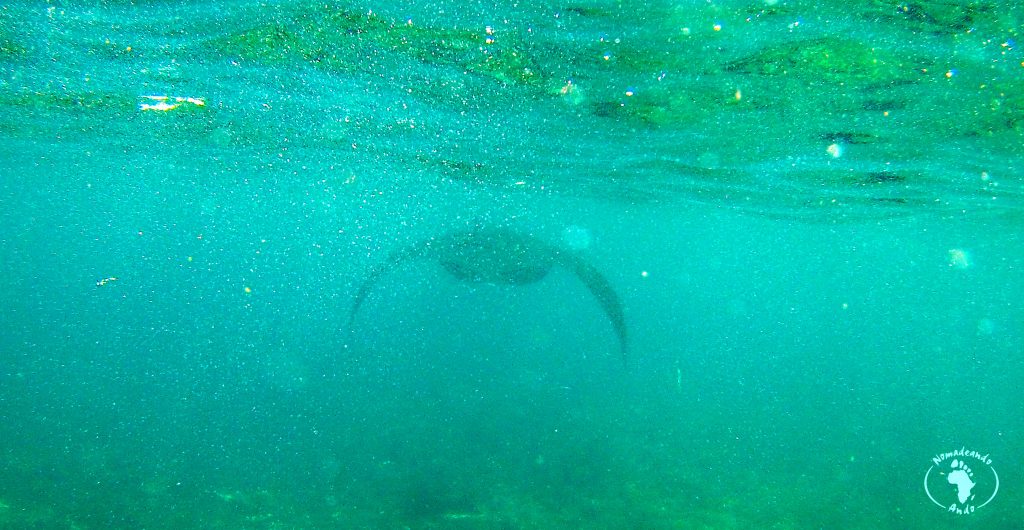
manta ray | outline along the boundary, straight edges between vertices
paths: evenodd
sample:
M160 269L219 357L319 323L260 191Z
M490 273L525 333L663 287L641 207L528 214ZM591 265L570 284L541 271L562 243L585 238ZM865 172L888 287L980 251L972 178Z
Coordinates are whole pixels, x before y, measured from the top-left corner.
M425 240L395 251L381 264L372 269L363 281L355 297L349 318L348 327L351 332L358 311L380 276L411 259L427 259L436 261L453 276L461 281L514 285L525 285L541 281L556 264L572 272L592 293L610 321L618 338L623 361L627 363L627 332L621 303L619 297L603 274L587 262L578 253L557 247L533 236L505 227L465 229Z

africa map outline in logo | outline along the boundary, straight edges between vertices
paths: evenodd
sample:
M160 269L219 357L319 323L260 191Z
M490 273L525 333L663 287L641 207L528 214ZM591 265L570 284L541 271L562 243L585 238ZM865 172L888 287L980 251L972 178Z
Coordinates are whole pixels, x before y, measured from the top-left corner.
M967 515L988 504L994 499L999 488L999 478L988 455L962 447L957 450L939 454L932 458L932 465L925 474L924 487L926 494L933 503L950 513L961 515ZM979 495L982 500L979 505Z

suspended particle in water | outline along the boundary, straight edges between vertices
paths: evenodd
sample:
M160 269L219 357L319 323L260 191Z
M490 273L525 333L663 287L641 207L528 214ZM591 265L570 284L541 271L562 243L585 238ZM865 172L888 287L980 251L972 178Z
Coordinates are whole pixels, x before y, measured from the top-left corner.
M971 267L973 263L969 251L962 249L950 249L948 252L948 265L953 268L961 270L964 270Z
M593 235L589 229L575 225L571 225L563 229L562 234L562 242L568 247L573 250L578 251L589 249L593 242Z
M995 331L995 322L988 318L982 318L978 321L976 329L979 336L988 336L992 335Z

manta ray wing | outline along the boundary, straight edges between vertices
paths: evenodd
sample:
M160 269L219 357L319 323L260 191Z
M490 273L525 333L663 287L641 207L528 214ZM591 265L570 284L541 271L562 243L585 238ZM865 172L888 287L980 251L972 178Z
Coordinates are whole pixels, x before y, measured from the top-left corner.
M420 242L391 253L385 261L372 269L363 280L355 296L348 320L348 327L350 334L354 329L353 324L359 309L381 275L395 268L406 260L429 255L433 249L436 240L430 240Z
M628 365L628 349L627 330L621 302L618 295L606 277L597 269L577 254L570 252L560 252L558 256L560 264L574 273L587 287L597 300L612 324L619 341L623 363Z

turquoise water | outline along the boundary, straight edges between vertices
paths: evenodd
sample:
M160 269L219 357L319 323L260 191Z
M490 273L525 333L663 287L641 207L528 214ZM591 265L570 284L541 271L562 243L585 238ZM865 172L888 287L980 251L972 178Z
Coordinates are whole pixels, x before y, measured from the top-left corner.
M1024 10L1012 3L593 2L547 5L513 3L136 3L18 3L0 8L0 295L0 528L291 528L1012 529L1020 526L1024 420L1017 393L1024 375L1024 242L1024 52L1018 48ZM629 338L626 367L609 314L566 259L477 239L478 247L444 248L444 236L481 227L504 227L596 268L620 301ZM967 457L976 498L958 503L951 464L932 459L963 447L990 456L990 464ZM499 269L550 270L533 284L459 281L439 265L446 261L484 276ZM432 240L437 249L388 264L391 253ZM977 510L968 516L949 513L928 497L947 503ZM354 318L351 309L362 284L369 290Z

